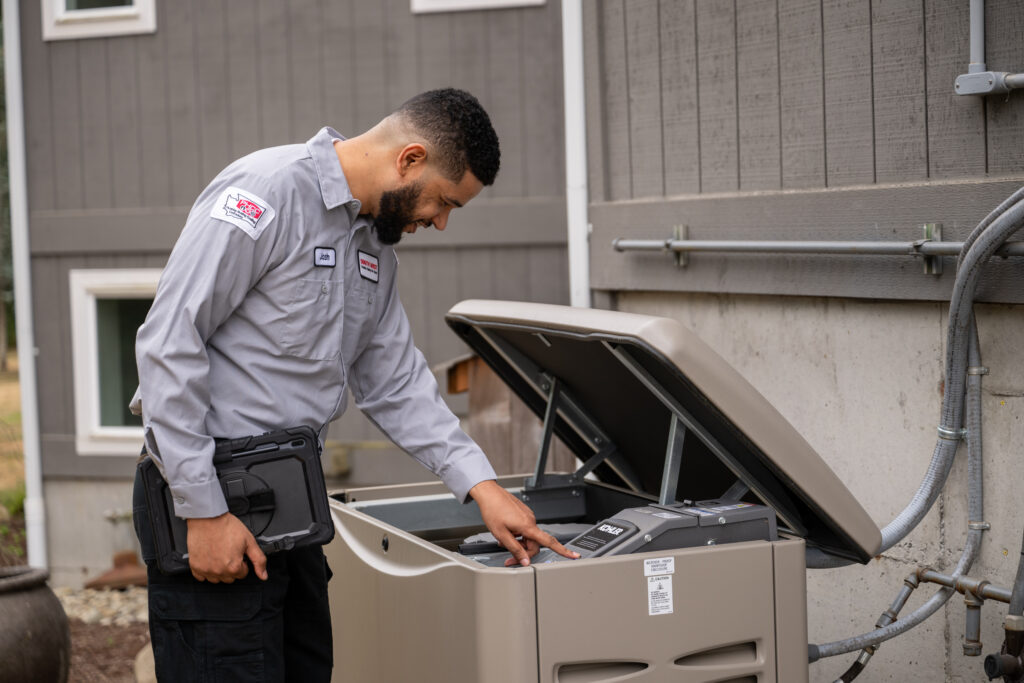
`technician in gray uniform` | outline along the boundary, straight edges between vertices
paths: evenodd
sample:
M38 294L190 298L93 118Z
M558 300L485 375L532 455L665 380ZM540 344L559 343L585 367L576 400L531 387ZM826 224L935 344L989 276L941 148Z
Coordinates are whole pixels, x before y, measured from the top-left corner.
M149 315L138 333L136 350L140 385L131 407L143 416L146 447L168 481L178 516L187 519L190 575L167 576L155 567L143 496L136 484L136 527L149 565L151 634L159 677L168 681L204 680L221 675L232 680L329 681L332 646L326 586L330 573L319 546L265 556L246 527L229 512L212 464L215 437L235 438L298 425L310 425L324 437L328 424L344 412L346 387L363 410L393 441L439 476L460 501L476 500L486 525L524 566L541 545L569 554L554 538L538 529L530 509L495 483L493 468L447 407L421 353L414 347L409 322L397 296L395 242L420 227L445 228L451 209L465 205L495 178L499 164L498 140L485 111L469 93L448 89L419 94L364 134L348 139L326 127L307 142L257 151L227 166L198 197L163 273Z

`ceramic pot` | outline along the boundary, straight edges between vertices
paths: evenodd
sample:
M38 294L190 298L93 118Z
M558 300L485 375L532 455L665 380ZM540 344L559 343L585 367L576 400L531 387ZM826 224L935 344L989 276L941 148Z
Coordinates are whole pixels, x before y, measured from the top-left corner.
M5 680L67 683L71 649L68 619L58 599L47 584L48 570L22 566L18 567L0 567L0 660L3 664L2 676Z

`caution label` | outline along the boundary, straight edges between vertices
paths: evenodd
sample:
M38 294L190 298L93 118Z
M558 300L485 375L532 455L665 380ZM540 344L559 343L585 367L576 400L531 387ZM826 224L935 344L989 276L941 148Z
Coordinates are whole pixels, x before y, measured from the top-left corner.
M647 587L649 611L650 616L673 613L673 604L672 575L663 575L661 576L651 576L647 577Z

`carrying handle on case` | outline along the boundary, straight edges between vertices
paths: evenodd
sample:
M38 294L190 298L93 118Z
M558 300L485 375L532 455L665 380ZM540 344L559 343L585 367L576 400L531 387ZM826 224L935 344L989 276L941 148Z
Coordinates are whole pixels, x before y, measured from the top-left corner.
M237 517L247 514L266 512L272 512L275 508L275 491L270 488L260 488L242 495L227 496L226 501L229 512Z

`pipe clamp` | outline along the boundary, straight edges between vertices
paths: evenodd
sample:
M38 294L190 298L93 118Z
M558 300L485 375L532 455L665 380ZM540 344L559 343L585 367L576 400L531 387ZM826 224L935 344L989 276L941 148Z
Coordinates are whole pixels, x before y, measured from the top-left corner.
M982 366L976 366L967 368L967 375L985 375L989 374L989 368Z
M991 529L991 524L987 522L983 521L972 521L968 523L968 529L973 530L987 530Z
M964 438L966 434L966 429L951 429L940 425L937 429L938 437L941 439L953 441L958 441Z

